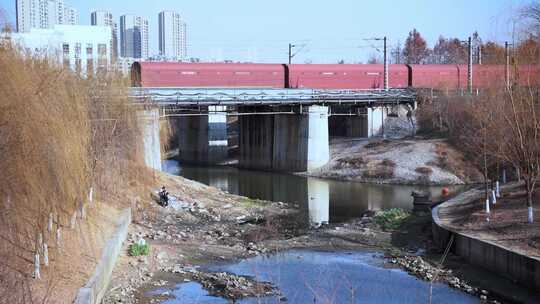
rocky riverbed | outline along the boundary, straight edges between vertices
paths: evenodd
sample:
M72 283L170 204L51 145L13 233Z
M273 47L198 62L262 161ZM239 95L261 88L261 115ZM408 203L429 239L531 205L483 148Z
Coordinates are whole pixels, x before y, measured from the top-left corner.
M377 214L370 211L360 218L343 223L326 225L313 229L304 219L308 216L297 206L284 203L253 200L224 193L216 189L188 181L192 187L174 187L179 179L170 177L167 186L174 198L169 206L164 209L151 199L139 203L123 252L115 268L112 281L104 303L156 303L168 297L167 293L149 296L148 291L180 282L194 281L199 283L212 294L233 300L249 297L260 297L279 294L278 290L268 282L257 282L252 278L217 272L208 271L201 266L238 260L258 255L265 255L293 249L313 249L329 251L340 250L375 250L388 253L388 267L400 267L428 282L438 276L438 280L451 286L486 299L490 295L474 287L446 270L439 271L434 263L417 257L419 251L430 247L428 235L414 232L408 225L415 225L416 216L411 216L412 222L405 225L405 229L411 231L410 235L391 230L386 232L375 221ZM133 257L128 254L128 246L144 238L150 245L150 255L142 257ZM398 237L401 241L396 243Z

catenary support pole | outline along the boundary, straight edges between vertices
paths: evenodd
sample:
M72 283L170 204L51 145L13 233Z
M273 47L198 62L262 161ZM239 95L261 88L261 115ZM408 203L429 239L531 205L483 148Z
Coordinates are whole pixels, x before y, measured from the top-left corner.
M507 88L510 88L510 59L509 46L508 42L505 42L505 83Z
M292 62L292 48L295 46L289 43L288 48L288 64L291 64Z
M386 35L383 39L384 45L384 90L389 90L389 84L388 65L388 58L387 53L388 55L387 48L387 39Z
M468 69L467 78L468 82L467 83L467 87L470 94L472 94L473 86L473 82L472 71L473 67L472 64L473 60L472 47L472 39L470 36L468 39Z
M478 60L478 64L481 65L482 63L482 47L480 44L478 47L478 52L477 50L478 54L477 53L478 58L477 58Z

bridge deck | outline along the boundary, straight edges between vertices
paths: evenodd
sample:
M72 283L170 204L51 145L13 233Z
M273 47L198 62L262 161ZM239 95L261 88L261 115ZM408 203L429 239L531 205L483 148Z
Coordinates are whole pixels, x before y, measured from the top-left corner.
M370 90L327 90L293 89L204 89L164 88L130 88L130 95L136 102L145 103L153 103L165 106L169 105L198 106L224 105L233 106L283 105L308 104L359 104L364 103L369 104L373 103L380 104L414 103L416 96L416 92L410 89Z

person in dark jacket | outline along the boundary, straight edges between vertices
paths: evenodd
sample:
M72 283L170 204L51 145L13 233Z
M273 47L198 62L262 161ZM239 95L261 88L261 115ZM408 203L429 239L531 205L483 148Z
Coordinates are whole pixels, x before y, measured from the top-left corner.
M160 205L164 207L168 206L169 199L168 196L169 193L166 190L165 186L164 185L161 189L161 191L159 193Z

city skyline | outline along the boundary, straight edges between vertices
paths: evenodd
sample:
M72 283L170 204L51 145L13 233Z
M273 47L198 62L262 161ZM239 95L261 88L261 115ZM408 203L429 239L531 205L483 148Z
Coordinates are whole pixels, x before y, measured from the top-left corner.
M287 44L292 43L298 45L297 51L304 46L293 61L300 63L307 62L334 63L341 59L348 63L366 61L370 56L379 55L378 45L363 40L367 38L388 36L390 48L398 42L403 43L409 31L416 27L431 47L440 35L465 39L476 30L484 40L495 40L501 42L512 39L512 23L508 19L525 1L455 1L451 3L432 1L409 1L405 3L394 3L388 0L377 3L357 3L353 1L336 1L331 8L302 1L291 3L281 0L270 3L252 3L242 0L224 3L186 1L182 6L173 1L154 1L150 4L140 0L132 1L128 8L120 4L98 0L89 2L71 1L72 5L78 9L81 17L81 24L89 24L90 12L94 10L110 10L118 23L120 15L131 14L146 17L149 22L149 56L159 55L159 28L158 15L160 11L175 10L189 26L189 57L198 57L205 61L220 61L225 60L263 62L285 62L287 58ZM13 19L13 1L1 0L0 5L8 10L8 18ZM465 22L455 20L470 20Z

